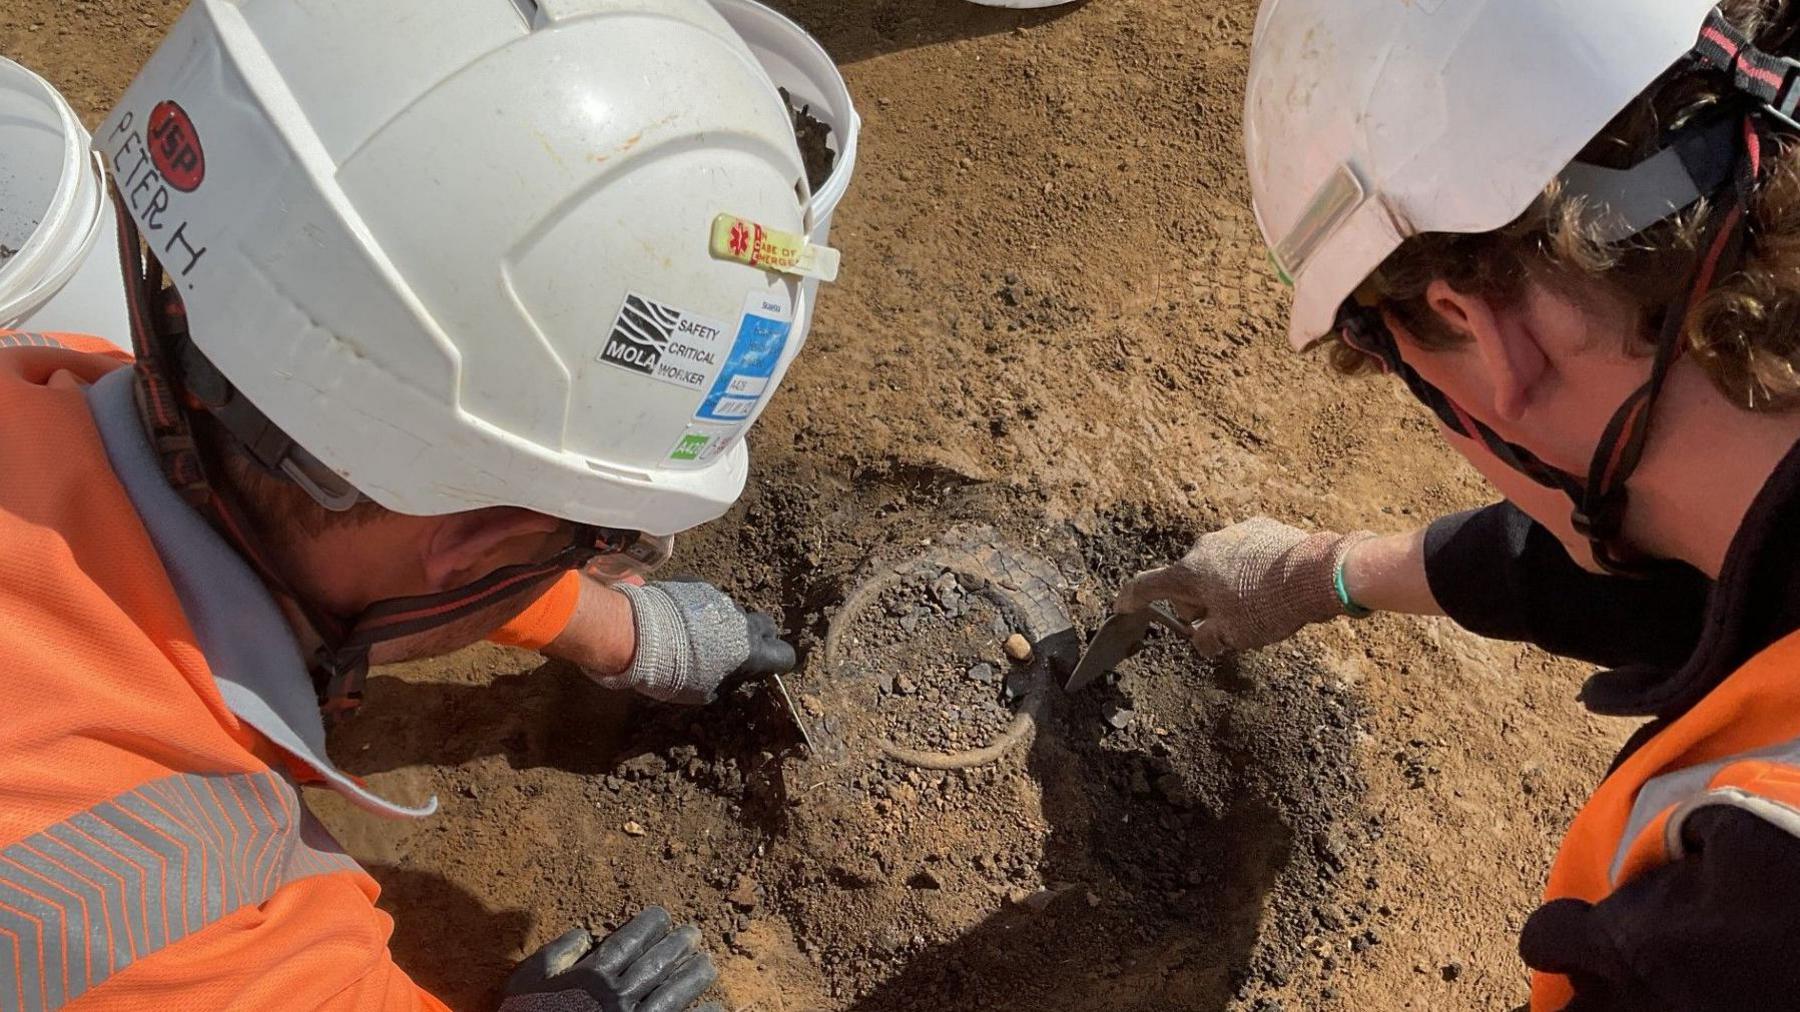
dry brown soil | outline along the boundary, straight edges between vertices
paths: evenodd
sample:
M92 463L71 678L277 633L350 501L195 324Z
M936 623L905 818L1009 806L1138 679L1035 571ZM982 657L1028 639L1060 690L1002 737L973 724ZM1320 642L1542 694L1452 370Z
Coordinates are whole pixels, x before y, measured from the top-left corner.
M1165 643L1126 663L1121 682L1051 706L1032 746L974 773L930 774L875 759L855 736L835 763L803 757L781 712L753 689L705 711L675 711L615 697L536 657L487 648L377 676L363 714L332 743L341 762L388 792L441 797L441 815L419 824L380 824L324 796L314 806L383 884L399 962L458 1009L487 1008L512 962L574 922L600 927L655 901L704 926L724 965L721 997L737 1012L824 1009L1511 1009L1526 991L1512 942L1561 831L1627 728L1586 716L1571 698L1581 672L1524 649L1477 641L1446 624L1384 617L1307 633L1291 644L1210 669ZM825 297L808 349L753 439L753 488L730 516L684 542L677 562L780 615L809 658L798 684L815 719L854 731L853 706L913 708L885 726L951 741L932 717L991 730L990 698L956 681L983 659L1006 671L989 615L934 612L927 588L911 632L869 634L858 683L826 676L817 649L833 610L862 576L911 557L956 524L984 522L1058 566L1074 619L1091 629L1116 581L1213 526L1262 511L1304 525L1400 529L1484 495L1396 388L1338 380L1282 343L1283 296L1256 240L1238 154L1239 97L1254 9L1251 0L1103 0L1042 12L996 11L947 0L780 0L840 58L865 120L859 174L834 226L847 268ZM0 8L0 51L44 72L94 121L181 6L172 0L13 0ZM916 694L892 696L897 674L911 677Z

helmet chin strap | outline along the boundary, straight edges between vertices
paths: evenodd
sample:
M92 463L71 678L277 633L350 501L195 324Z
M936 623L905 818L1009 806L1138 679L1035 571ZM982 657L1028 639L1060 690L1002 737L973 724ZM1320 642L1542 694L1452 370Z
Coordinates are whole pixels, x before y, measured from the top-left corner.
M1352 347L1377 359L1404 381L1416 398L1432 410L1449 430L1476 441L1508 467L1540 485L1563 492L1573 504L1571 523L1577 533L1588 540L1596 563L1613 575L1649 576L1668 564L1634 555L1624 544L1623 527L1628 503L1628 482L1641 460L1657 402L1671 367L1681 354L1683 329L1693 306L1708 293L1722 266L1735 262L1746 242L1746 202L1760 162L1761 133L1751 117L1745 117L1743 127L1748 149L1735 200L1709 228L1703 244L1705 254L1683 296L1670 307L1661 325L1650 375L1614 412L1599 438L1585 479L1548 464L1523 447L1508 441L1427 382L1403 360L1396 341L1377 309L1351 304L1339 316L1340 337Z
M1627 183L1622 191L1631 192L1629 176L1656 174L1652 164L1674 152L1699 184L1692 191L1671 193L1647 182L1634 188L1665 207L1664 217L1721 188L1721 169L1730 165L1731 195L1698 246L1704 252L1682 296L1671 305L1661 323L1651 375L1615 412L1598 443L1572 517L1575 529L1593 543L1596 560L1612 573L1640 572L1642 566L1618 553L1628 498L1626 484L1642 459L1655 407L1671 367L1683 351L1683 334L1694 306L1708 294L1720 275L1739 264L1749 240L1748 213L1756 185L1764 174L1770 136L1763 117L1793 129L1795 104L1800 101L1800 63L1760 51L1716 9L1709 15L1690 60L1731 75L1736 89L1760 103L1741 117L1737 139L1721 133L1719 124L1684 131L1660 153L1617 175ZM1628 206L1629 199L1610 201L1600 195L1596 201L1611 208Z
M1645 566L1619 550L1629 497L1627 484L1641 461L1657 403L1673 364L1682 355L1684 331L1693 308L1712 288L1723 264L1727 269L1741 258L1747 239L1747 209L1754 185L1761 173L1765 135L1752 114L1742 121L1743 142L1732 200L1710 227L1700 247L1705 253L1682 296L1667 311L1660 326L1650 377L1616 409L1598 442L1571 519L1576 532L1590 540L1596 561L1609 572L1625 575L1643 574Z
M1585 477L1550 466L1524 448L1507 441L1424 380L1405 363L1378 310L1350 302L1340 314L1338 328L1344 342L1384 363L1453 431L1477 441L1508 466L1543 486L1563 491L1573 503L1572 525L1590 544L1597 564L1616 575L1645 576L1668 564L1634 555L1624 544L1623 529L1629 498L1627 484L1641 462L1657 403L1671 369L1682 353L1684 331L1694 307L1706 297L1719 277L1738 265L1749 241L1748 208L1768 162L1769 129L1765 116L1786 128L1800 129L1792 115L1800 99L1800 62L1763 53L1716 10L1709 17L1690 59L1730 74L1737 89L1760 104L1739 115L1717 118L1677 131L1664 148L1631 168L1616 171L1576 162L1560 176L1565 195L1582 197L1601 210L1600 225L1609 242L1626 239L1711 195L1728 195L1697 247L1703 251L1684 291L1661 319L1650 376L1615 411L1601 434Z
M327 508L346 509L360 498L353 488L306 453L236 392L188 340L185 314L175 293L164 290L161 266L144 252L135 226L116 187L111 190L119 221L119 251L124 274L135 358L136 395L140 416L170 485L229 541L272 589L293 602L323 644L313 659L312 675L322 708L330 715L352 710L359 704L373 646L443 628L538 587L550 578L585 565L602 554L632 554L631 535L579 525L570 545L546 560L503 567L467 585L440 592L374 602L352 616L340 616L293 589L230 488L210 478L191 427L189 411L210 412L250 458L269 474L298 483Z

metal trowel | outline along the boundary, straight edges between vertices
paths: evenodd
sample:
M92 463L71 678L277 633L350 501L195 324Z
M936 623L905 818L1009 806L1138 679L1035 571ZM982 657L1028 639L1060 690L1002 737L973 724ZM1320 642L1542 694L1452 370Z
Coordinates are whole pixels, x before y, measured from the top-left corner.
M1064 687L1067 693L1078 692L1103 676L1106 672L1134 654L1140 649L1152 623L1160 624L1184 637L1191 635L1191 627L1161 604L1154 603L1142 611L1118 613L1111 616L1100 626Z

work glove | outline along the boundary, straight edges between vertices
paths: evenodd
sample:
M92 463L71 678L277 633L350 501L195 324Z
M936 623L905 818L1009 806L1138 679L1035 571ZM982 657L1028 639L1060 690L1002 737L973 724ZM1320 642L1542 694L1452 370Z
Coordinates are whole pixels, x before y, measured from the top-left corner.
M1193 647L1204 656L1261 647L1286 639L1308 624L1327 621L1348 613L1336 587L1338 568L1352 547L1375 536L1370 532L1310 534L1266 517L1258 517L1203 536L1189 554L1173 564L1141 573L1123 586L1114 607L1117 613L1141 611L1156 601L1170 601L1179 617L1195 626L1191 635Z
M662 908L653 905L598 943L585 929L575 929L549 943L521 963L509 979L499 1012L684 1012L718 977L709 955L700 950L701 934L694 926L672 927L670 915ZM716 1003L709 1003L694 1012L723 1012Z
M667 703L698 704L713 701L722 685L735 678L791 671L797 662L793 647L782 640L775 619L763 613L748 613L718 589L706 583L677 581L636 586L622 583L614 586L632 603L637 645L631 667L615 675L593 675L601 685L615 689L630 689Z

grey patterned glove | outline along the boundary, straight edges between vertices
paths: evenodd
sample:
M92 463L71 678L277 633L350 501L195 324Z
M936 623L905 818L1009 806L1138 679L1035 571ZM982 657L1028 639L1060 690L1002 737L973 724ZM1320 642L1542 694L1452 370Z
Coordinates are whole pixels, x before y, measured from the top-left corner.
M665 702L696 704L713 701L720 687L732 677L792 670L796 660L793 648L781 640L775 620L761 613L747 613L717 588L700 582L660 582L640 586L620 584L615 587L631 601L636 631L636 649L631 667L616 675L595 675L597 682L611 689L629 689Z
M598 942L584 929L576 929L550 942L520 964L508 982L499 1012L684 1012L718 977L709 955L700 950L701 933L693 927L672 928L670 915L660 906L646 909L617 931ZM694 1012L723 1012L717 1004L707 1004Z
M1196 650L1205 655L1261 647L1283 640L1309 624L1327 621L1347 613L1335 586L1338 568L1354 546L1375 536L1368 532L1311 534L1265 517L1258 517L1203 536L1188 555L1173 564L1139 574L1122 588L1114 609L1120 612L1141 610L1154 601L1169 601L1182 619L1197 624L1191 637Z

